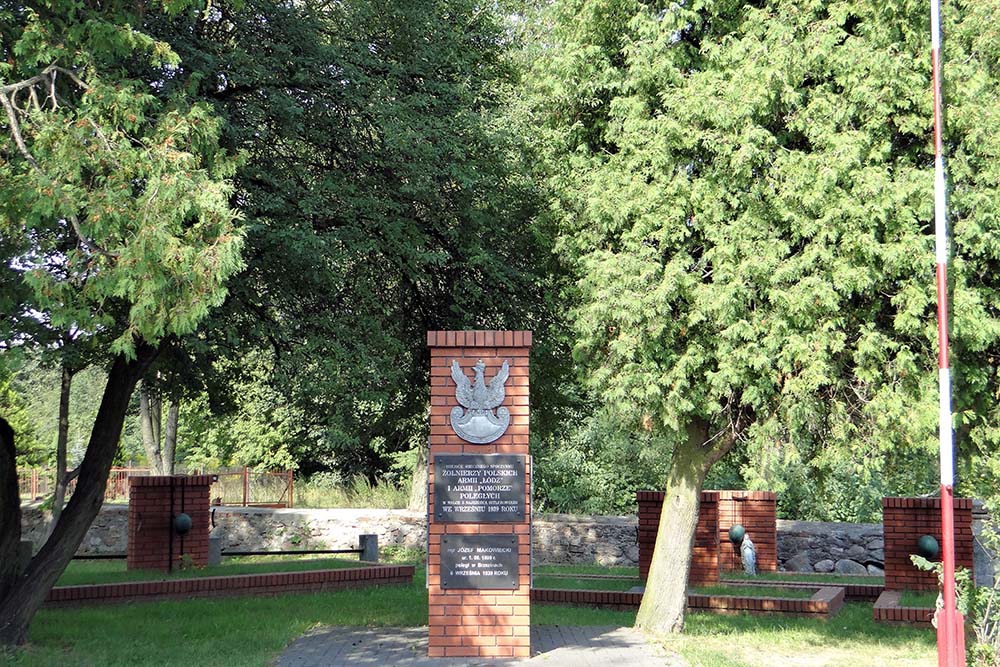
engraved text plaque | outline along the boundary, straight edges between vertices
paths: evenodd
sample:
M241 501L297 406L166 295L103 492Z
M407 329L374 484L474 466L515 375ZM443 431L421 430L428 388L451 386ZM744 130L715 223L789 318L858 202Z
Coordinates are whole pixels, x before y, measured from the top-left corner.
M516 535L461 535L447 534L441 536L440 570L440 586L444 589L501 589L514 590L519 588L518 539Z
M438 455L434 456L434 520L438 522L463 522L486 523L521 522L525 517L525 480L526 456L501 454L491 455Z

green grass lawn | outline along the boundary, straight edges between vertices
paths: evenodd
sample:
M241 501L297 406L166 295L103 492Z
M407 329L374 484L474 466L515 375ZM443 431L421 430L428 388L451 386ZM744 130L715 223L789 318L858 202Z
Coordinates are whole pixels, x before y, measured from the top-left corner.
M562 575L585 574L621 576L633 578L637 579L639 575L638 567L607 567L596 565L536 565L533 569L535 574L557 574Z
M722 615L700 613L688 614L684 634L661 641L667 650L679 653L693 667L840 667L848 665L863 667L927 667L936 663L935 634L926 630L879 624L872 622L872 604L859 602L846 604L836 616L826 621L782 616Z
M28 647L12 656L0 656L0 666L37 667L119 667L155 664L166 667L262 667L269 664L289 642L315 626L424 626L428 620L424 569L418 566L413 584L284 596L179 600L41 610L32 625ZM765 616L689 614L684 635L664 640L667 649L681 654L691 667L768 667L779 664L795 667L839 667L847 665L914 667L934 664L934 633L923 630L873 624L870 604L851 603L830 621ZM636 613L560 605L535 605L532 609L533 625L582 625L631 626ZM595 574L612 573L598 568Z
M908 607L927 608L932 609L936 607L938 595L938 591L903 591L899 604L902 607Z
M578 589L612 591L627 591L636 586L644 584L640 579L577 579L565 577L555 577L542 574L535 574L532 585L536 588L559 589Z
M253 574L358 567L364 565L355 559L303 556L225 557L219 566L179 569L170 573L154 570L126 570L126 560L73 560L56 584L60 586L88 584L113 583Z

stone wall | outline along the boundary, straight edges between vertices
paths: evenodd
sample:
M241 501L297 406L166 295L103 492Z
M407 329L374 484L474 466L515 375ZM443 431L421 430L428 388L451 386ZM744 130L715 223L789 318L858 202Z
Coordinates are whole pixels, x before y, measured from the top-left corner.
M225 550L271 550L317 548L357 548L358 534L377 533L380 546L396 545L423 550L426 544L425 515L399 510L339 509L327 510L238 508L221 507L215 511L215 526L211 535L222 537ZM853 574L881 574L884 555L881 524L824 523L777 520L779 570L825 572L837 570ZM580 515L536 514L533 519L533 555L535 564L567 564L638 565L637 518ZM125 553L127 538L127 505L105 505L81 546L80 553ZM24 508L23 537L39 543L44 531L42 512L30 506Z
M105 504L82 542L78 554L124 554L126 550L128 531L128 506L124 504L115 505ZM47 524L51 519L51 512L41 510L37 502L22 505L22 540L32 541L38 549L45 539Z
M852 575L883 574L884 548L881 524L860 524L813 522L777 520L779 570L799 572L835 572Z
M980 586L993 587L997 573L1000 568L1000 558L987 547L987 540L981 535L989 520L989 514L980 500L973 500L972 528L974 539L973 547L974 571L975 583Z

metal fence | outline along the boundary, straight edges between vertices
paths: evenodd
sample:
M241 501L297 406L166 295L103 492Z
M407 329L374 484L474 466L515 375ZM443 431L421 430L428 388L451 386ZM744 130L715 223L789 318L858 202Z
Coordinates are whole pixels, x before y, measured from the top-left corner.
M212 487L212 503L218 505L253 507L279 507L290 508L294 506L294 484L292 471L259 471L245 467L239 470L230 470L211 473L217 475L218 480Z
M259 471L245 467L240 469L200 473L217 475L218 481L212 485L211 494L212 503L217 505L290 508L294 506L294 484L292 471ZM54 471L50 469L33 468L19 471L18 478L21 499L39 500L52 495L54 491ZM148 468L113 467L110 474L104 497L105 502L127 503L129 495L129 476L149 476L153 472ZM67 497L72 494L75 484L75 479L67 488Z

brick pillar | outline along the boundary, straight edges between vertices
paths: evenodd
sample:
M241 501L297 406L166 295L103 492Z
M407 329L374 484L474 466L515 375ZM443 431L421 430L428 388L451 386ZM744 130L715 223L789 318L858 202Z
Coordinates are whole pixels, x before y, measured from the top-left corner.
M692 586L715 585L719 580L719 544L718 540L719 528L719 491L703 491L700 496L698 522L696 526L688 584ZM646 491L637 491L639 514L638 528L639 566L640 577L645 580L648 574L657 535L664 497L664 492Z
M774 572L778 571L777 552L776 507L776 493L767 491L721 490L719 494L719 512L718 529L719 551L719 565L722 572L743 571L740 545L734 545L729 538L729 529L734 525L742 525L756 547L758 572Z
M911 563L910 556L917 552L917 542L922 535L932 535L942 546L941 517L941 498L920 498L886 497L882 500L883 514L885 590L938 590L938 581L935 573L919 570ZM963 567L973 571L972 500L968 498L954 498L955 548L956 568Z
M428 656L435 657L530 657L531 463L528 455L529 425L529 355L532 338L531 331L430 331L428 336L431 358L431 391L428 530L429 641ZM446 512L438 513L442 498L435 499L435 458L442 455L442 472L446 461L451 467L461 464L463 455L471 455L468 460L477 463L490 460L489 455L506 455L505 462L515 458L524 468L523 514L499 518L494 514L484 520L455 518ZM484 379L487 386L507 361L509 369L502 406L509 410L510 422L502 436L486 444L475 444L458 435L449 419L452 409L459 407L451 366L456 360L465 376L472 380L474 367L480 359L485 363ZM504 570L513 582L505 588L472 587L468 584L456 584L442 577L442 548L449 549L448 540L470 544L506 544L516 552L516 572ZM443 475L438 484L446 482Z
M174 570L189 556L192 565L203 566L208 565L208 541L210 528L209 501L213 475L193 476L130 476L128 526L127 569L169 570L172 560ZM186 535L180 536L174 533L173 518L180 513L187 513L192 518L192 527Z

